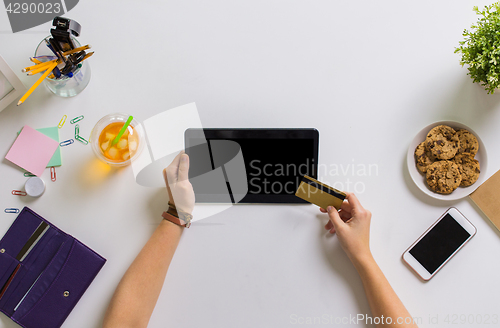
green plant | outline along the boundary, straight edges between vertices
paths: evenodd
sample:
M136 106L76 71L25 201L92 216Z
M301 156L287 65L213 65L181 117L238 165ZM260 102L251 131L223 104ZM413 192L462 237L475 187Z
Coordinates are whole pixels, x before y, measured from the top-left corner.
M469 74L475 83L481 83L489 93L493 94L500 85L500 3L497 2L489 6L485 6L483 11L479 10L476 5L473 9L480 17L475 25L471 25L471 31L464 30L463 34L465 40L459 42L460 46L455 49L455 53L461 53L462 55L460 62L461 66L467 63Z

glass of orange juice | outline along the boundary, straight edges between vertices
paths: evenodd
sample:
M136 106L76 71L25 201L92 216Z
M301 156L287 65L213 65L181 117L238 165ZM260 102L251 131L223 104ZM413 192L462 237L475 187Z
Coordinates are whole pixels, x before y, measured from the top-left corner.
M113 146L112 143L127 120L129 115L121 113L113 113L105 116L95 125L91 133L91 145L94 152L99 159L112 166L125 166L131 163L131 161L138 157L144 146L145 141L144 134L142 127L134 118L117 143Z

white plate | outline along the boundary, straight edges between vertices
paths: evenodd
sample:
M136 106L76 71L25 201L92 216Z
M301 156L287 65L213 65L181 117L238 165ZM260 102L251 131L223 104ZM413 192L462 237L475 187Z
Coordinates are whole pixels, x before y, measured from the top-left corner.
M407 155L407 164L410 175L417 186L426 194L436 199L443 200L457 200L467 196L483 183L487 167L487 157L486 150L482 141L477 133L465 125L454 121L443 121L430 124L421 130L410 143ZM450 194L446 195L436 193L429 189L424 175L417 169L414 155L415 149L419 144L425 140L428 133L431 129L439 125L448 125L456 130L461 129L465 129L472 133L477 138L479 145L479 150L474 158L480 162L480 170L481 172L477 181L473 185L466 187L459 187Z

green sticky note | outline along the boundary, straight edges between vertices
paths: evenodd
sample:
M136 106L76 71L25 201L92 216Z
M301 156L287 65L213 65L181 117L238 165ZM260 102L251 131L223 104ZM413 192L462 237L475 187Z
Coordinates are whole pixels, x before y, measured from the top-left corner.
M37 129L36 130L51 138L59 143L60 142L59 135L59 129L56 125L56 127L45 128ZM57 166L61 166L62 164L62 160L60 147L58 147L47 165L47 167Z
M38 131L51 138L59 143L60 142L59 135L59 129L56 125L56 127L45 128L35 129ZM62 165L62 158L60 148L60 146L58 146L52 157L47 165L47 167L60 166ZM20 132L19 130L18 135Z

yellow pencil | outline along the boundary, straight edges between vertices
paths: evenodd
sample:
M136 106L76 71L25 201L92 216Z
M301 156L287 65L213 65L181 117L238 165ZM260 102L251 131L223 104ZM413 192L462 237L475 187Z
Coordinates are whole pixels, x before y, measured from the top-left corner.
M23 96L19 101L17 105L18 106L24 102L31 94L41 83L52 71L60 62L58 59L57 61L51 64L45 72L35 83Z
M45 71L50 65L49 63L49 65L45 65L42 67L32 70L31 71L26 74L28 75L34 75L41 72ZM49 62L52 63L54 62Z
M86 45L75 49L64 52L63 51L63 56L67 56L81 51L86 50L91 48L91 45Z
M51 64L55 62L56 61L51 61L49 64L49 65L45 65L40 67L36 69L34 69L28 72L27 75L34 75L38 73L42 72L49 68L50 65Z
M34 70L38 70L40 68L47 66L51 63L55 61L56 60L51 60L53 61L43 62L39 63L41 64L32 65L34 66L27 67L22 70L22 72L28 72Z
M33 57L31 57L30 60L35 63L37 64L41 64L42 62L39 60Z
M95 53L93 52L89 52L91 53L87 53L79 63L83 62L85 60L90 57Z

